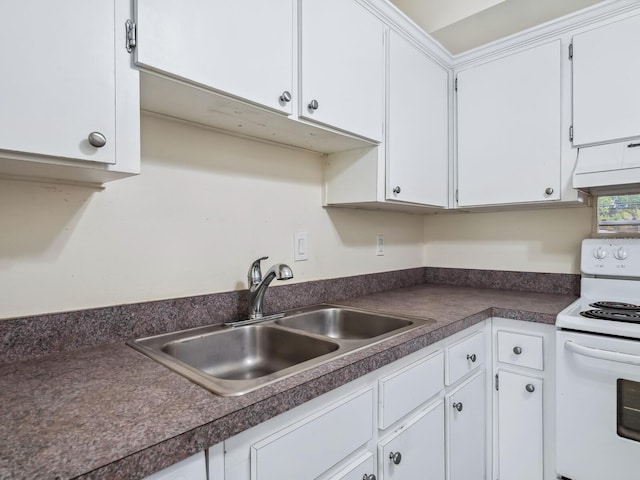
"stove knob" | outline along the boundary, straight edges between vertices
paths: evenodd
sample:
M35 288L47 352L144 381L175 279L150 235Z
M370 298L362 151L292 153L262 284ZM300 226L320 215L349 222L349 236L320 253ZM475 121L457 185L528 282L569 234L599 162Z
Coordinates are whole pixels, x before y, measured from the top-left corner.
M624 247L620 247L615 251L614 252L614 257L618 260L625 260L628 256L628 251L623 248Z
M593 255L596 259L601 260L602 260L607 256L607 252L603 247L599 247L593 251Z

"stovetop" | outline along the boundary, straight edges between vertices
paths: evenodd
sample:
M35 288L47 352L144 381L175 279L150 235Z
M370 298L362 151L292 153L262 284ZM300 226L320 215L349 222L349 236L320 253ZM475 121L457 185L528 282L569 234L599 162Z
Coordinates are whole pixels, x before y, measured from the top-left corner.
M557 327L566 329L640 339L640 311L629 311L610 309L604 309L592 306L599 300L581 297L566 308L557 316L556 323ZM593 312L595 311L607 312L607 318L593 318L593 315L585 315L585 312Z
M587 318L635 323L640 322L640 306L633 304L621 302L616 302L600 301L589 304L592 309L580 311L580 315Z
M640 339L640 239L587 239L582 242L581 261L581 297L559 314L555 324L560 328Z

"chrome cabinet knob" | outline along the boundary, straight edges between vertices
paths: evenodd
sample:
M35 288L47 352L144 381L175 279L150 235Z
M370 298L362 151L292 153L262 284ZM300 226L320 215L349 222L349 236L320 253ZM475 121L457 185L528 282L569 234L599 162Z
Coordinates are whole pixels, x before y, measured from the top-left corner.
M401 462L402 456L400 452L391 452L389 455L389 459L396 465L400 464Z
M548 195L552 195L554 193L554 189L551 187L547 187L545 190L545 194Z
M395 186L397 187L393 188L393 193L398 194L400 194L401 190L401 187L399 186Z
M292 98L292 96L290 92L285 90L281 95L279 98L281 102L286 103L290 102Z
M91 132L88 136L88 140L89 142L93 147L100 148L105 146L107 141L105 136L101 133L99 132Z
M515 346L513 349L514 354L519 355L522 353L522 348L519 346Z
M457 402L452 404L453 408L459 412L461 412L463 410L463 406L462 402Z
M467 354L466 358L472 362L473 363L475 363L477 359L477 358L476 354Z
M525 388L527 392L532 393L535 391L535 386L532 384L527 384Z
M376 480L376 476L373 474L368 474L370 475L364 474L362 480Z
M317 100L313 99L308 105L308 108L313 111L317 110L319 108L319 104Z

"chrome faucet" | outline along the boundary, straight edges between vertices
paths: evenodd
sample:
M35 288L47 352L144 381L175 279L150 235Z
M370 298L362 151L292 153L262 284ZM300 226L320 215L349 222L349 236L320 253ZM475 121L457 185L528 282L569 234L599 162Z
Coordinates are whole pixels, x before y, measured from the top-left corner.
M248 273L249 295L249 319L260 319L264 317L262 311L264 296L268 286L274 279L283 280L288 280L293 278L293 274L291 268L285 264L279 263L272 266L263 277L262 274L260 264L262 260L269 258L265 256L254 261L250 267Z

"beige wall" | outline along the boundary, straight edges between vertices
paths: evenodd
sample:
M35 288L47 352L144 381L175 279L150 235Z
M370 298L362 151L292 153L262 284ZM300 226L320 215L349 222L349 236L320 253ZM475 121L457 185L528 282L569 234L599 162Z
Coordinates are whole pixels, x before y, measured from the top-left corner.
M273 262L286 262L293 268L296 282L423 266L423 217L413 215L321 208L322 158L313 154L232 137L185 124L144 116L142 122L142 175L109 183L103 192L80 187L0 180L0 318L217 292L246 288L246 273L250 262L261 255L270 255L265 268ZM293 233L300 230L309 232L310 260L293 263ZM385 234L386 254L380 258L374 254L377 233Z
M425 217L425 261L427 266L444 267L579 274L579 256L581 241L591 234L592 209L584 207L528 211L438 215Z
M265 267L280 261L292 265L296 282L426 266L578 273L577 256L581 239L590 234L590 208L576 209L426 216L321 207L322 157L309 153L237 138L181 123L145 116L142 121L143 175L109 183L103 192L83 187L0 180L0 318L12 317L233 290L246 288L246 272L250 262L261 255L271 256ZM309 232L310 260L293 263L293 234L297 231ZM375 240L378 233L385 234L386 255L375 256Z

